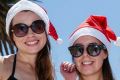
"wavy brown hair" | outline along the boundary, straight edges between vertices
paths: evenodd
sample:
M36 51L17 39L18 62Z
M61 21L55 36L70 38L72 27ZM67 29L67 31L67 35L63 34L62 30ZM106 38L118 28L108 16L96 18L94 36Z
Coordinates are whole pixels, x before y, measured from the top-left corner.
M47 41L44 47L37 55L36 60L36 64L35 62L36 66L35 64L36 67L35 68L36 74L39 80L54 80L53 75L53 69L52 64L50 58L50 44L48 39L47 37Z

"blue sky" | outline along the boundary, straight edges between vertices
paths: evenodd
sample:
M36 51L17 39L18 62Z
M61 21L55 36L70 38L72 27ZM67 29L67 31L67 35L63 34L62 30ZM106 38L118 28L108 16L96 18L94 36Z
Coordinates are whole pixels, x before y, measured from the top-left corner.
M68 39L69 36L74 29L90 15L102 15L106 16L108 20L108 24L113 30L116 34L118 36L120 36L120 10L119 12L120 3L119 5L120 1L118 0L43 0L43 1L42 5L44 6L48 13L49 17L51 21L54 25L55 26L57 31L59 35L64 41L65 42L61 45L59 45L50 37L52 48L52 57L53 63L55 67L56 72L57 80L63 80L63 79L60 73L59 67L61 62L63 61L67 61L71 62L71 56L68 51L67 47L69 46ZM110 62L112 67L113 73L116 78L116 80L120 80L120 47L116 47L112 42L111 52L109 56Z

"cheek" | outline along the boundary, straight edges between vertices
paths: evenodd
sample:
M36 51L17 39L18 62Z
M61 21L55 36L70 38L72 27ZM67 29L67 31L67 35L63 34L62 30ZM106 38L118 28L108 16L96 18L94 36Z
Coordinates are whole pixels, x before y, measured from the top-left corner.
M103 52L103 59L106 59L108 57L108 53L107 52Z
M40 39L39 37L40 44L39 42L39 44L41 47L41 49L45 46L47 39L45 34L42 34Z
M44 33L42 40L43 38L43 43L45 44L47 40L46 35Z
M13 35L13 40L16 46L19 47L23 41L23 39L19 39L14 36Z
M81 64L81 61L83 61L79 58L74 58L73 61L75 64L77 69L79 69Z
M45 31L42 35L43 38L46 43L47 38L46 33L45 35Z
M107 58L107 55L103 53L102 54L97 57L99 58L96 58L96 66L97 68L101 68L103 65L104 60Z
M97 59L96 62L95 66L96 64L96 68L98 68L98 69L102 67L104 59Z
M14 34L13 36L13 40L16 46L19 42L19 39L16 38Z
M107 52L106 54L103 50L100 55L98 57L99 62L102 62L108 57Z

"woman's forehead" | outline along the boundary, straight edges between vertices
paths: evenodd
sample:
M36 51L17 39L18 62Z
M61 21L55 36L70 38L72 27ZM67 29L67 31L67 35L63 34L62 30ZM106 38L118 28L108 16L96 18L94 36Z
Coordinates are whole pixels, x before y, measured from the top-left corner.
M32 23L29 21L33 21L36 20L41 19L38 15L33 12L29 11L24 11L17 13L14 17L12 21L13 25L17 23L20 23L29 22Z
M20 18L29 17L25 19L31 18L35 18L33 17L38 18L42 18L35 13L31 11L22 11L18 13L14 16L13 20L15 18Z

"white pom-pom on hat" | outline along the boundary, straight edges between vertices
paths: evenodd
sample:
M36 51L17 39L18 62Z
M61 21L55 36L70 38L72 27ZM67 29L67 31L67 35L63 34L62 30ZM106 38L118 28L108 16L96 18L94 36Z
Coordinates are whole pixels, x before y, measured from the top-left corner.
M60 38L58 38L57 41L58 44L62 44L63 42L64 41Z
M117 40L113 43L117 46L120 46L120 37L117 37Z

